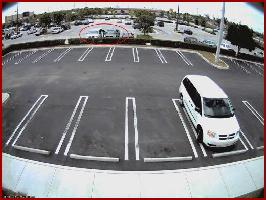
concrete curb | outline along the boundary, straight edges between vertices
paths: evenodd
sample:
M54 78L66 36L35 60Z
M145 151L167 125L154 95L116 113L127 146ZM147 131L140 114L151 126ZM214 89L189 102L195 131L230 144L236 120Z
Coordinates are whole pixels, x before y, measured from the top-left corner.
M144 158L144 162L172 162L185 161L192 160L192 156L188 156L186 157L177 157L161 158Z
M70 154L70 158L75 159L85 160L94 161L110 162L119 162L119 158L109 157L101 157L89 156L85 156L74 154Z
M7 93L2 93L2 105L6 104L9 99L10 99L10 95Z
M222 157L230 155L232 155L244 153L248 151L249 150L245 149L243 150L239 150L227 152L219 153L212 154L212 156L213 158Z
M13 145L14 148L16 149L30 152L35 153L46 155L49 155L50 153L50 151L38 149L31 148L17 145Z

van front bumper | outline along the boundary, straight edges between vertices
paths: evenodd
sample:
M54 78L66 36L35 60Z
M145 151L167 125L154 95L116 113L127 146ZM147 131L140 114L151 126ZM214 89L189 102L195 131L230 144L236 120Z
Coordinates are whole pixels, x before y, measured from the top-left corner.
M217 139L219 138L211 138L207 136L204 139L205 146L206 145L210 147L226 147L234 145L239 139L239 136L235 136L233 139L221 140Z

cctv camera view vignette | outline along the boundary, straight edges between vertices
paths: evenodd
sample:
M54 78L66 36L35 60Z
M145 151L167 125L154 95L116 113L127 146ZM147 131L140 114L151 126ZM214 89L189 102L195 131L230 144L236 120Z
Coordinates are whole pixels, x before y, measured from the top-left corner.
M189 197L264 197L264 32L264 3L223 2L38 2L2 3L2 185L3 197Z

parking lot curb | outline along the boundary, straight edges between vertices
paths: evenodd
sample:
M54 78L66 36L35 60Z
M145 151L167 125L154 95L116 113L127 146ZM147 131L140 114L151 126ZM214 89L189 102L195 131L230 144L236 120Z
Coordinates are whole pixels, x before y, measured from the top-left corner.
M70 154L70 158L75 159L86 160L95 161L110 162L119 162L119 158L107 157L101 157L89 156L85 156L74 154Z
M25 151L35 153L46 155L49 155L50 153L50 151L38 149L31 148L17 145L13 145L14 148L16 149Z
M2 93L2 105L6 104L9 99L10 99L10 95L7 93Z
M230 151L228 152L218 153L212 154L212 156L213 158L222 157L230 155L232 155L244 153L248 151L247 149L243 149L243 150Z
M160 158L144 158L144 162L174 162L183 161L187 161L192 160L192 156L189 156L185 157L176 157Z

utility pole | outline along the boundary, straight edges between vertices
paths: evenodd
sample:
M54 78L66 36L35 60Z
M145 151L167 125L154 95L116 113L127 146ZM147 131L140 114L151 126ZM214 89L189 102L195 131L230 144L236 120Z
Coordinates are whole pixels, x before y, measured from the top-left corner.
M218 63L219 59L220 50L220 46L223 38L223 34L224 22L225 6L225 2L223 2L222 11L222 17L220 23L220 28L217 44L217 48L215 58L215 62Z
M18 32L18 2L17 4L17 12L16 10L17 14L17 24L16 29L17 27L17 34Z
M174 30L178 31L178 26L179 12L179 4L178 7L178 12L176 20L176 29Z

